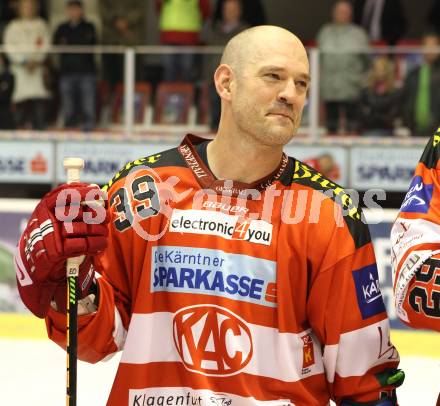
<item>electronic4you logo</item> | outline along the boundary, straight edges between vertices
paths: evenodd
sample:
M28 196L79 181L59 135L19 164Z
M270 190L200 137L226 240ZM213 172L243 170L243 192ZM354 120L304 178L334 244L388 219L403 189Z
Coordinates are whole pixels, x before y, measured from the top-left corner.
M215 305L200 305L184 308L175 314L173 322L173 335L175 345L185 367L191 371L213 376L233 375L241 371L251 361L253 350L251 331L243 319L226 309Z

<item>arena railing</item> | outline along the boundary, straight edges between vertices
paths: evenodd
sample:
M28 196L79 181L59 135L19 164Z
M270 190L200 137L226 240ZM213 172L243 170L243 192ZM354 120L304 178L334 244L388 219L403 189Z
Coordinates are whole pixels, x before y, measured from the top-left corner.
M182 54L189 53L207 56L219 57L224 47L212 46L187 47L153 46L125 47L121 46L100 46L51 46L44 50L45 54L54 56L64 53L88 53L100 56L107 54L118 54L123 56L124 65L123 88L123 120L122 125L113 127L128 137L138 132L152 131L156 133L166 133L179 134L186 131L190 131L195 127L196 131L209 132L208 126L204 125L197 126L194 122L183 126L174 125L168 126L164 125L156 126L152 125L144 126L137 126L135 122L136 94L135 88L136 78L136 58L155 58L156 62L160 61L161 56L167 54ZM322 55L322 51L315 47L308 48L312 81L307 102L307 111L306 124L299 129L299 135L307 135L309 139L316 140L322 137L326 132L321 122L321 115L320 80L321 71L320 67ZM424 49L417 46L401 46L397 47L374 47L365 52L370 55L378 55L382 54L391 56L408 55L418 55L435 51L440 54L440 48ZM16 46L12 49L2 46L0 52L7 53L36 53L32 47Z

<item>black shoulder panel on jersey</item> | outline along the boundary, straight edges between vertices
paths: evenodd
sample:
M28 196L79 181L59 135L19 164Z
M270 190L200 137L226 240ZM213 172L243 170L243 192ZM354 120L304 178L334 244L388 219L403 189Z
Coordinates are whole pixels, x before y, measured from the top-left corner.
M436 132L430 139L425 147L424 151L420 159L420 163L421 161L428 169L436 168L438 161L440 157L440 128L438 128Z
M115 175L107 184L101 188L106 191L111 187L113 183L120 179L125 177L129 174L133 167L140 166L147 166L151 168L155 168L169 166L177 166L184 167L187 165L179 152L177 148L174 148L158 153L142 158L136 160L128 163L123 167Z
M295 164L296 160L292 157L288 157L288 161L287 165L285 169L278 180L283 185L289 187L292 182L292 173L294 172Z
M327 178L316 170L300 161L295 160L293 174L291 183L297 183L311 188L324 194L335 202L341 206L343 217L354 242L357 249L371 242L371 238L367 224L361 208L357 205L346 191L340 186Z

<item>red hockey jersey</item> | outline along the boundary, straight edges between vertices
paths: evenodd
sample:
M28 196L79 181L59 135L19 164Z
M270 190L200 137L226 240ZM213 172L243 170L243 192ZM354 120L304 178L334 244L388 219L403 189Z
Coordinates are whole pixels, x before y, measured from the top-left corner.
M343 398L365 401L379 398L381 392L393 389L384 383L400 358L389 340L389 326L379 286L374 254L368 229L360 211L343 189L300 161L284 156L278 169L266 178L252 185L216 180L206 164L206 140L188 135L179 147L128 164L107 186L112 217L109 248L96 262L100 292L99 307L96 313L79 317L79 357L90 362L96 362L117 351L123 351L108 405L294 405L303 406L326 405L331 397L338 402ZM61 346L65 344L65 316L52 310L47 319L48 335Z
M394 288L396 310L402 321L415 328L426 328L440 331L440 178L439 174L440 166L440 128L429 141L416 168L413 178L401 207L397 220L393 226L391 235L392 243L393 284Z

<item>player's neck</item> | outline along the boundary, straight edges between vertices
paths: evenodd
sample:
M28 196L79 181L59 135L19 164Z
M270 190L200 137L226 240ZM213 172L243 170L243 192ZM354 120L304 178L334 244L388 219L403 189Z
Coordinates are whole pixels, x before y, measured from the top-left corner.
M279 166L282 156L282 147L270 147L262 145L258 145L254 142L250 142L244 137L232 137L219 131L214 140L208 144L207 155L210 168L212 172L217 179L228 179L250 184L269 175Z

